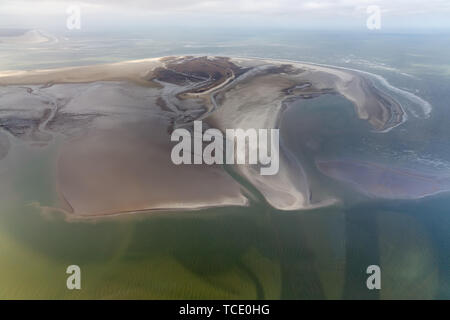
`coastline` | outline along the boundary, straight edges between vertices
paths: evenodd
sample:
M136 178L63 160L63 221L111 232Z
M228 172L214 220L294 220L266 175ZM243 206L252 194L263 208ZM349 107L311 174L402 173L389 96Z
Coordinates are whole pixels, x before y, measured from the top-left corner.
M158 172L170 159L164 158L152 163L139 163L141 170L135 171L126 169L123 181L129 181L129 187L119 188L109 179L85 193L81 192L86 182L101 171L103 167L91 168L88 175L84 169L105 162L112 168L120 169L121 163L114 164L114 159L122 157L121 152L132 144L137 146L128 152L132 155L123 161L125 168L133 162L133 155L141 155L143 150L156 148L170 153L169 135L163 135L176 125L189 126L193 120L204 119L206 123L221 130L237 128L278 128L285 108L289 108L289 99L303 99L323 94L338 93L353 103L358 118L367 121L378 132L386 132L406 121L406 113L395 99L382 91L356 71L299 62L264 59L208 57L200 61L207 64L205 72L210 72L209 79L195 76L196 58L183 57L154 58L83 67L74 67L51 70L0 72L0 87L34 86L31 93L46 91L41 98L45 99L48 94L56 96L64 94L67 101L62 104L54 103L54 112L37 130L55 122L63 111L67 114L98 114L81 126L87 128L94 122L101 130L96 134L104 135L108 128L130 123L129 132L135 132L134 142L119 144L121 133L113 143L106 136L87 153L86 161L72 161L74 156L86 151L86 147L95 136L95 131L88 130L77 147L72 138L60 154L58 183L60 192L74 210L74 214L98 216L99 212L134 212L164 209L194 208L232 205L247 206L248 202L241 190L242 186L228 176L223 169L185 167L176 175L175 184L157 189L144 178L140 183L146 187L135 189L132 185L142 177L136 172ZM235 170L259 191L273 208L286 211L305 210L334 204L338 199L326 199L311 204L307 174L298 160L280 142L280 171L276 176L264 177L258 175L258 168L248 165L238 165ZM146 198L139 190L159 191L159 197L166 197L165 190L174 190L181 195L190 187L180 183L184 174L199 180L192 194L178 204L168 197L163 203L141 201ZM221 82L210 77L217 66L215 61L219 61L219 67L230 65L237 70L244 70L240 76L233 74ZM141 131L137 134L136 125L152 123L160 138L154 139ZM171 73L167 80L173 84L160 80L162 73L154 71L176 63L178 69L168 68ZM209 201L199 200L211 191L206 187L211 184L226 186L206 197ZM167 182L173 173L172 167L157 179ZM98 148L101 144L113 148L105 154L99 153ZM90 193L104 194L98 203L92 201ZM127 90L106 100L106 92ZM63 172L78 172L71 179L61 178ZM63 128L73 122L73 117L58 123ZM105 207L111 194L113 192L116 204ZM198 179L198 173L212 172L209 178ZM188 73L183 71L184 60L189 61ZM156 152L145 155L149 159L156 159ZM147 109L141 111L143 102L148 105ZM76 92L83 92L85 97L78 97ZM158 103L156 97L163 98L164 103ZM94 110L83 107L87 102ZM224 200L223 191L231 196ZM101 108L95 105L95 101L100 101ZM124 197L127 190L135 190ZM117 198L124 198L120 205ZM164 125L156 125L163 119ZM122 83L131 83L124 87Z

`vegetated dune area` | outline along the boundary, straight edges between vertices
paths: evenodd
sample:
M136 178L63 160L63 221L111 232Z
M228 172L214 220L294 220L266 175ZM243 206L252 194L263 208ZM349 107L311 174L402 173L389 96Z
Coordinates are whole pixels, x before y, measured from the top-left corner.
M181 56L147 59L110 64L49 70L0 72L0 158L6 157L16 141L25 142L33 146L45 146L62 136L57 159L55 184L60 200L58 209L73 217L93 217L159 210L188 210L218 206L248 206L251 200L249 187L255 188L272 207L281 210L298 210L330 205L338 200L333 197L311 199L307 173L298 159L281 142L279 172L271 177L258 174L261 164L253 165L240 164L227 168L222 164L174 165L170 158L173 145L170 136L173 130L181 127L192 131L193 120L203 120L203 129L216 128L223 132L227 129L263 129L278 128L284 110L300 99L310 99L326 94L339 94L351 102L358 118L367 122L374 131L385 132L405 121L406 115L404 108L393 96L374 85L373 80L356 71L304 63L242 58ZM322 173L337 180L357 183L359 189L370 189L373 195L383 197L382 186L373 186L373 176L366 179L354 171L361 171L361 165L322 161L317 164ZM408 192L406 185L414 184L414 176L401 177L402 182L396 188L402 196ZM421 196L425 193L415 189L411 198ZM372 171L373 175L384 173L378 169Z

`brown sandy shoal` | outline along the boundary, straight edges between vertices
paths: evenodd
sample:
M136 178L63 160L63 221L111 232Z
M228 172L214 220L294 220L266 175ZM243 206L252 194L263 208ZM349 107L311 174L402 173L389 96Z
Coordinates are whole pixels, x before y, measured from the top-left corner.
M174 165L170 159L171 148L167 127L157 120L144 123L134 123L103 130L94 130L85 136L68 142L61 148L57 168L57 179L58 191L63 199L68 203L76 215L91 216L106 215L122 212L129 212L158 209L197 208L221 205L247 205L247 199L241 194L241 187L218 166L188 165Z

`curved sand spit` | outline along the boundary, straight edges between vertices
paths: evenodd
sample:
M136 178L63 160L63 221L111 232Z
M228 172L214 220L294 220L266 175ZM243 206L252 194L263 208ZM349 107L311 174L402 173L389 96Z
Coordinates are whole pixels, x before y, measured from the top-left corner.
M165 57L102 65L51 70L0 72L0 126L11 138L46 144L54 134L62 134L65 138L59 153L56 184L65 210L75 216L89 217L151 210L190 209L215 206L248 205L249 189L234 180L221 165L173 165L170 159L170 134L175 127L191 128L193 120L203 119L205 125L219 129L278 128L283 111L294 100L311 98L324 94L340 94L353 103L357 116L366 121L376 130L382 132L401 124L406 118L405 110L394 98L379 89L381 85L355 71L303 63L285 62L268 60L214 57ZM328 205L335 201L331 198L313 204L310 194L307 174L300 163L281 141L279 173L272 176L259 176L259 165L235 165L232 169L260 192L271 206L283 210L296 210ZM10 146L0 134L0 157Z

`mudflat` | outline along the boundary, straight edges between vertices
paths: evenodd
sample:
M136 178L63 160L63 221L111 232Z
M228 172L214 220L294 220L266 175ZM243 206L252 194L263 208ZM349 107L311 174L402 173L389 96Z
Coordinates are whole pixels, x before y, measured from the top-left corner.
M0 72L0 127L4 133L0 135L0 156L6 156L11 146L17 141L41 145L52 144L56 137L62 137L56 169L56 186L61 199L61 208L69 215L77 217L91 217L147 211L193 209L218 206L245 206L249 204L247 189L250 185L258 190L272 207L282 210L298 210L330 205L337 200L332 197L315 201L311 199L308 173L298 158L281 141L279 173L272 176L260 176L259 171L261 165L237 165L227 169L219 165L176 166L171 162L170 152L173 145L170 141L170 133L179 126L192 131L193 120L204 120L206 127L217 128L223 132L227 129L266 129L279 128L283 111L292 106L294 102L330 94L341 95L352 103L357 117L365 121L376 131L387 131L405 121L405 112L394 96L374 85L374 80L356 71L304 63L242 58L181 56L156 58L101 65L50 70Z

